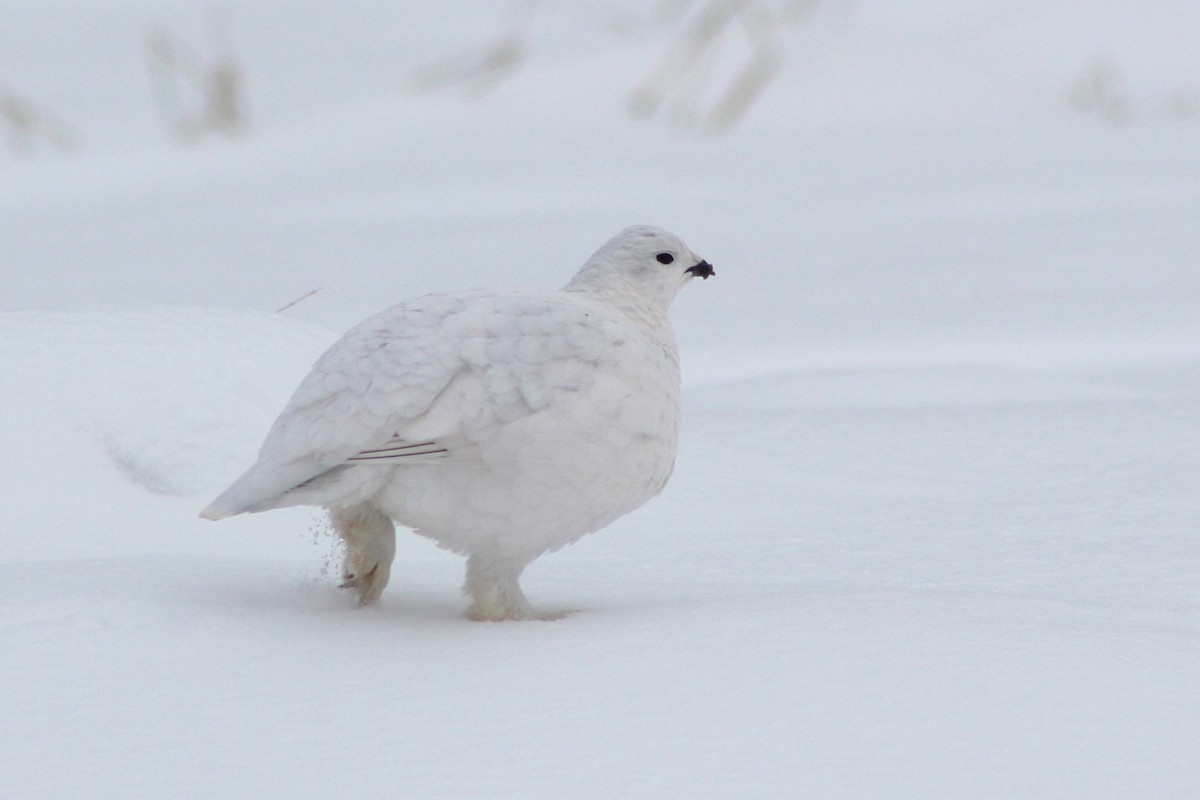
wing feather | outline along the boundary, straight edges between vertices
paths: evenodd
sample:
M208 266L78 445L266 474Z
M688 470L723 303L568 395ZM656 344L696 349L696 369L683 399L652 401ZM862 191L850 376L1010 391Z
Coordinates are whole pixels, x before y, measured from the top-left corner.
M340 483L320 477L328 473L343 476L345 466L417 464L454 457L457 448L485 440L498 427L541 410L564 392L577 392L596 378L608 336L594 311L572 298L514 292L434 295L392 307L352 329L319 358L273 426L260 451L258 462L203 513L208 516L224 516L313 500L312 486L335 487Z
M434 441L411 443L396 434L382 446L364 450L346 459L349 462L363 462L370 461L378 463L388 461L399 463L404 462L413 463L437 460L449 452L447 448Z

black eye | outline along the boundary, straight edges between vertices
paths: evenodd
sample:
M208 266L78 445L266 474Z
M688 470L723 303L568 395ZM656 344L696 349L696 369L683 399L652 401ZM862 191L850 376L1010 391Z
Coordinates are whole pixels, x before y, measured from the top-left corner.
M674 257L672 254L665 252L656 255L656 260L660 263L665 265L673 263Z

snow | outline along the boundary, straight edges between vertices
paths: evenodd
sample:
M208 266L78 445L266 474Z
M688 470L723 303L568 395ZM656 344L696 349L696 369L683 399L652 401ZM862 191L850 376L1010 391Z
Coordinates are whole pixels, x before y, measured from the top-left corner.
M706 138L665 112L645 121L626 115L628 95L662 57L673 28L635 3L545 4L531 16L526 63L485 97L409 91L419 69L485 45L509 23L491 4L461 0L419 9L399 4L235 3L233 28L248 80L249 136L182 148L164 137L150 105L140 36L155 24L202 44L204 9L136 0L1 4L0 85L39 102L78 129L77 151L0 152L0 465L6 482L0 575L0 797L532 797L1198 797L1200 618L1200 438L1200 164L1194 51L1200 20L1195 4L1163 0L1126 7L1048 2L821 3L811 21L784 31L784 69L731 134ZM195 518L202 505L249 464L268 426L315 357L344 329L393 301L464 286L558 286L614 231L640 221L671 228L719 269L715 280L688 287L672 307L685 371L685 422L677 470L664 495L640 511L531 566L523 585L535 605L578 610L559 622L485 625L463 621L462 560L414 536L400 537L394 579L379 608L360 610L334 587L338 556L316 513L296 508L212 524ZM1071 88L1097 63L1111 65L1127 119L1071 106Z

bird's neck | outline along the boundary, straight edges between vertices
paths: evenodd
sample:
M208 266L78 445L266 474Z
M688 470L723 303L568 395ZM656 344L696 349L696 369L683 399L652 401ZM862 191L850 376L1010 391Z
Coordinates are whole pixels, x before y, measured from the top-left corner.
M628 319L646 334L649 339L661 345L666 353L672 354L676 352L675 338L668 318L666 304L630 290L623 291L618 287L583 281L573 281L563 290L608 310L616 312Z

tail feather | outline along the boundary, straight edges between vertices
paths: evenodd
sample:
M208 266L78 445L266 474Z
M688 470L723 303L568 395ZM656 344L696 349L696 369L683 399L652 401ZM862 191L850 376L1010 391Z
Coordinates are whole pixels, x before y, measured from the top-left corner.
M328 467L314 463L296 462L284 465L260 461L254 465L200 512L199 517L215 521L247 512L254 513L288 504L281 501L283 495L328 470Z
M240 513L239 512L227 509L215 501L199 513L199 518L215 521Z

